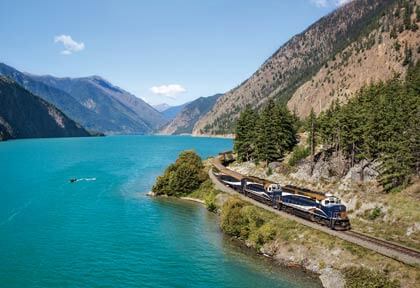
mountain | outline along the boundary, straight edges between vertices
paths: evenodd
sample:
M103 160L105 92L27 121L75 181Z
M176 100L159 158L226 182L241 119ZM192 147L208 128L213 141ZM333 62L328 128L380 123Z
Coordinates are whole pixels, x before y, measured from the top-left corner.
M406 55L410 54L411 60L418 59L419 32L417 27L420 15L414 15L414 11L418 11L419 1L377 0L354 0L323 17L300 34L293 37L276 51L253 75L238 86L220 97L214 107L195 124L192 134L223 134L232 133L235 121L246 105L259 109L270 99L275 99L288 104L290 109L294 110L302 117L306 116L312 107L318 112L327 109L333 98L343 100L369 81L387 80L396 73L402 73L407 70Z
M183 109L189 102L176 106L171 107L161 112L167 121L173 120Z
M221 94L217 94L212 96L206 97L201 97L184 105L181 110L173 120L163 127L160 131L160 133L165 134L189 134L193 132L193 128L197 121L211 109L219 98L223 95Z
M162 104L153 105L153 108L160 112L162 112L172 107L173 106L168 105L170 104L164 103L160 103Z
M88 129L99 131L110 134L145 134L150 133L162 125L166 122L163 116L149 104L98 76L85 77L81 78L59 78L51 76L39 76L21 72L9 66L0 63L0 74L11 78L31 92L56 106L73 119Z
M10 79L0 76L0 140L10 139L25 138L54 137L74 137L91 136L91 134L78 124L66 116L66 115L51 104L37 96L34 95Z

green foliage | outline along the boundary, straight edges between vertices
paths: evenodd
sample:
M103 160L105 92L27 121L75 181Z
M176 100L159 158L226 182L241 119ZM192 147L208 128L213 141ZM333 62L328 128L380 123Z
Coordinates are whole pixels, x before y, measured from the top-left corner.
M241 236L243 227L245 226L244 220L241 215L241 209L245 206L244 202L236 198L232 198L225 202L222 208L220 224L222 230L229 235L239 237Z
M158 177L155 184L152 188L152 191L158 195L180 196L188 194L199 188L202 183L207 179L207 175L203 170L203 165L200 157L193 151L182 151L175 163L168 166L163 175Z
M420 64L418 63L409 69L405 82L395 79L385 83L374 84L363 88L356 97L352 99L345 105L341 106L336 102L329 110L320 114L317 120L319 135L321 142L342 152L347 158L352 166L363 158L369 161L380 160L380 181L385 191L391 191L398 187L402 187L408 184L412 175L419 172L420 144Z
M420 20L420 6L417 6L416 9L416 21L419 22Z
M270 162L281 160L286 152L290 151L294 147L297 142L296 138L296 134L298 127L296 117L290 113L288 109L283 105L270 100L266 107L258 114L248 106L242 113L236 124L236 137L234 147L240 161L253 161L257 160L261 161Z
M248 161L252 159L255 155L255 134L256 132L255 127L258 116L256 112L252 110L250 106L247 106L243 112L241 113L236 125L236 132L235 130L236 138L234 144L234 149L235 153L237 153L239 161Z
M292 154L288 162L288 163L290 166L294 166L301 160L305 158L310 155L310 150L308 147L300 146L296 146L293 150Z
M368 219L370 220L374 220L381 216L383 214L381 210L381 208L377 207L376 207L370 211L368 215Z
M310 148L310 154L313 155L315 154L316 141L317 127L317 122L315 114L313 110L312 108L309 116L306 122L305 127L306 125L306 130L309 131L308 143Z
M412 52L411 48L409 48L407 44L405 44L404 53L404 59L402 65L403 63L403 67L404 66L408 65L412 63Z
M362 267L358 268L354 267L348 267L343 270L346 282L346 288L396 288L401 286L396 280L392 281L389 279L388 275L382 272L374 271Z
M258 248L262 246L266 243L274 239L275 239L278 230L275 223L266 211L264 211L252 205L246 203L236 198L231 198L222 206L221 221L221 227L224 232L232 236L238 237L244 240L250 241L254 246Z

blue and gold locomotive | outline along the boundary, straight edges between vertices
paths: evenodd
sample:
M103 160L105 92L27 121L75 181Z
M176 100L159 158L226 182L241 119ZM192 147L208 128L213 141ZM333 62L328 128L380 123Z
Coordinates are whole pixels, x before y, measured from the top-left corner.
M289 185L284 186L265 180L253 177L241 177L240 180L238 175L233 176L226 174L226 170L221 173L215 174L221 182L246 196L272 207L329 227L336 230L350 230L350 223L346 211L346 207L341 203L340 199L328 193L324 193Z

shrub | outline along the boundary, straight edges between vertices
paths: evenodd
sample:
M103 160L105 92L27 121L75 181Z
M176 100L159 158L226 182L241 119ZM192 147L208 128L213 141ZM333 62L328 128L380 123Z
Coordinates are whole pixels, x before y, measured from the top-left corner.
M217 194L216 194L214 190L209 191L205 197L205 203L208 211L213 212L215 212L217 209L217 207L215 203L215 199Z
M309 156L310 154L309 148L307 147L300 146L296 146L293 150L292 154L288 162L288 163L290 166L294 166L301 160Z
M221 227L224 232L232 236L235 236L247 241L253 246L258 249L266 243L275 239L277 235L277 227L268 213L252 205L247 204L236 198L231 198L222 206L221 221Z
M241 214L241 210L244 206L244 202L236 198L231 198L225 202L222 208L221 218L220 225L223 231L229 235L239 237L244 226L244 222L243 218Z
M383 214L381 210L381 208L377 207L375 207L375 208L371 210L368 216L369 220L374 220L376 219Z

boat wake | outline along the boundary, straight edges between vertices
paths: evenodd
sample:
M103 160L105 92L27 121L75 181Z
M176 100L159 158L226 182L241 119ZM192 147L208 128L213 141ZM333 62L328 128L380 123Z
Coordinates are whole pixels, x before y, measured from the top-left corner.
M18 215L29 206L32 202L32 200L30 200L20 207L16 208L18 209L13 209L10 214L4 221L0 222L0 226L2 226L10 222Z
M96 178L81 178L76 180L78 181L76 182L81 181L96 181Z
M70 183L72 183L82 181L96 181L96 178L78 178L80 179L75 178L71 178L70 180L69 178Z

